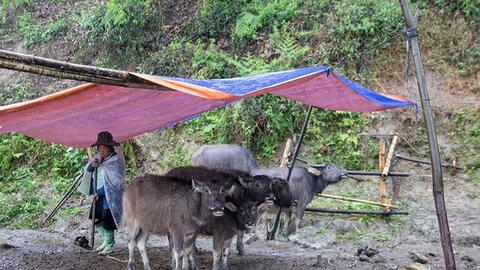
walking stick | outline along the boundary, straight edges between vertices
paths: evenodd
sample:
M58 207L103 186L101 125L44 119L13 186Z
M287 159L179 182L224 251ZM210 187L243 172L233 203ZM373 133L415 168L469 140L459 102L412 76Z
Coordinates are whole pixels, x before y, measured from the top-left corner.
M92 219L91 238L91 248L93 251L94 246L95 234L95 216L96 208L97 188L97 168L98 167L94 168L93 187L93 191L92 210Z

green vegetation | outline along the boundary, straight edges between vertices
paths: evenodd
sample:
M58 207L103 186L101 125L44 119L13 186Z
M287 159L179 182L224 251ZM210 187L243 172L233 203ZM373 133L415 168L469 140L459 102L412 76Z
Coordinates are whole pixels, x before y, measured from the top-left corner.
M32 14L26 11L23 15L19 16L19 24L20 32L28 47L38 44L47 42L51 39L56 35L65 30L67 26L67 22L65 19L53 20L46 22L40 23L36 22Z
M459 145L455 149L456 154L460 157L464 157L464 162L466 162L468 179L469 180L480 184L480 110L475 111L459 110L454 115L455 130L449 133L450 138Z

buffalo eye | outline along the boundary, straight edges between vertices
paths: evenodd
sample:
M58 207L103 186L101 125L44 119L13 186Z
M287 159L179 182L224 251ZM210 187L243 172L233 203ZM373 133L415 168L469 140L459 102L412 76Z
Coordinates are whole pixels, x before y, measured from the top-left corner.
M240 213L241 215L245 215L245 211L242 209L240 209Z
M331 165L328 165L326 168L328 169L326 170L330 170L334 167Z
M261 187L261 185L262 184L258 183L257 182L256 187Z

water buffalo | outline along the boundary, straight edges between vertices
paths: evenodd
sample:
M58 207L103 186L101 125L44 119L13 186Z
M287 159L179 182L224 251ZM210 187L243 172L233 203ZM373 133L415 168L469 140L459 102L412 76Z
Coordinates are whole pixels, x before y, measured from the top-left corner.
M206 166L211 168L236 170L249 173L249 172L257 167L255 160L248 150L239 145L231 144L218 144L216 145L202 145L192 156L192 164L195 166Z
M293 168L289 182L288 182L290 190L297 205L287 208L282 208L284 216L284 233L286 234L290 229L290 220L294 218L294 234L298 231L299 226L304 214L306 207L311 201L315 195L320 193L329 185L337 182L347 175L347 171L333 164L325 163L327 164L312 165L314 168L307 168L298 166ZM255 169L251 171L251 175L267 175L271 177L276 177L286 179L288 175L288 168L282 167L274 168ZM294 207L296 210L292 217L292 211Z
M227 260L232 239L238 232L253 228L257 218L257 202L247 200L243 200L236 205L231 202L227 202L225 205L226 208L224 216L210 219L207 225L198 232L201 234L212 235L213 239L213 265L212 270L220 270L222 269L227 270L228 268Z
M263 175L256 175L252 177L250 174L241 171L231 170L227 170L223 171L204 167L199 167L191 166L189 167L183 167L175 168L166 173L165 175L184 179L188 179L193 175L200 178L205 177L214 177L217 179L224 179L237 183L237 188L234 188L232 193L228 195L231 201L232 201L236 204L240 204L244 200L254 201L259 205L265 201L270 204L274 203L285 208L291 206L293 202L292 195L289 189L288 184L285 180L278 178L271 179L270 177ZM244 255L243 234L243 230L238 230L237 241L237 250L240 255ZM197 250L195 246L193 250Z
M206 226L211 218L224 215L225 195L231 192L234 183L204 176L200 179L192 178L187 181L178 178L146 174L137 178L125 188L123 196L123 203L124 219L128 236L129 261L128 266L129 270L135 269L134 250L136 243L141 254L145 269L151 269L145 248L146 242L150 234L168 235L171 240L173 258L175 262L175 269L189 269L191 247L198 231L202 226Z

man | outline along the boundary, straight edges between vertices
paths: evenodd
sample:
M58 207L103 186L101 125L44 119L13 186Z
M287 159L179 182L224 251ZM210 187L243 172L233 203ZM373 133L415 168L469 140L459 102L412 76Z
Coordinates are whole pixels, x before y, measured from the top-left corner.
M85 167L85 174L79 189L80 192L86 195L94 195L93 178L96 174L97 180L97 186L96 195L93 199L95 202L95 228L101 235L103 239L102 245L96 249L102 256L113 253L114 239L114 231L121 226L122 214L122 196L125 183L125 162L121 149L116 152L115 150L120 144L114 141L112 134L107 131L103 131L98 134L97 142L92 145L92 147L98 146L98 154L91 159ZM92 208L88 217L92 219Z

